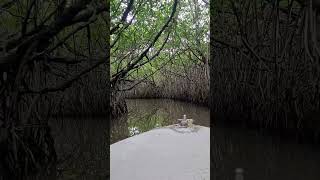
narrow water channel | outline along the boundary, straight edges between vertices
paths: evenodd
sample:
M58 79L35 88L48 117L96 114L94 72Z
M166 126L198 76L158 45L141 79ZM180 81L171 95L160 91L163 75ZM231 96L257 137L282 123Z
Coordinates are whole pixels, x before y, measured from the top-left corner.
M304 144L277 137L272 137L252 130L229 128L219 128L212 128L213 136L211 136L211 178L217 180L235 180L235 168L242 168L243 172L244 180L320 180L320 149L310 144ZM108 122L103 119L75 119L54 120L51 124L53 137L54 136L56 149L59 157L63 162L60 166L63 176L61 179L104 179L101 177L106 177L109 166L109 160L107 152L107 135ZM175 123L177 118L181 118L184 113L189 117L194 119L196 124L209 127L210 121L210 114L208 108L185 102L163 99L131 99L127 101L129 114L111 122L110 136L111 144L132 136L148 131L154 128L165 126Z
M175 124L177 119L182 117L185 113L189 119L190 118L194 119L194 124L210 127L210 113L208 108L190 103L179 101L167 99L127 99L128 115L119 118L112 121L111 126L110 136L111 144L129 137L145 132L158 127L169 126L167 125Z
M214 127L212 130L214 135L211 139L211 170L212 168L211 178L215 180L236 180L236 175L235 170L240 167L243 171L243 180L320 180L320 148L310 144L304 143L299 143L294 140L282 137L268 135L265 133L242 128L224 128ZM210 121L210 114L208 108L188 103L173 100L153 99L133 99L127 101L129 111L128 115L117 120L113 125L111 129L111 142L116 142L121 140L155 128L175 123L175 120L185 114L194 119L196 124L209 127Z

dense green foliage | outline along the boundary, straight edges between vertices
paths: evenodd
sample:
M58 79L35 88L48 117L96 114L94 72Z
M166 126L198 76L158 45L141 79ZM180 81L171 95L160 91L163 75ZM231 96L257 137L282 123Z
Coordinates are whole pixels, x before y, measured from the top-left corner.
M187 76L186 71L196 65L201 66L207 63L208 49L209 18L208 15L208 5L201 1L190 0L188 1L179 1L177 9L171 22L147 53L139 62L136 66L123 77L122 81L127 80L133 80L135 81L144 80L152 81L157 84L167 79L163 75L162 69L166 69L173 72L177 75L183 76ZM141 0L135 2L132 9L126 19L126 21L121 23L121 28L111 36L111 73L113 77L122 70L128 67L129 64L136 60L147 47L161 29L168 19L172 10L173 0L163 1L145 1ZM111 10L112 26L116 26L127 6L126 1L118 1L114 0L111 4Z

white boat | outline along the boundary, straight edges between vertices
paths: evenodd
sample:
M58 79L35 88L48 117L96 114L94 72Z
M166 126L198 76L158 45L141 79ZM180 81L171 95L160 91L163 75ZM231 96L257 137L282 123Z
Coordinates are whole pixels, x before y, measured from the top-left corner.
M149 131L123 140L113 144L109 147L111 153L110 158L111 162L110 171L111 180L210 180L210 129L206 127L195 125L184 127L177 125L172 125L170 126L154 129Z

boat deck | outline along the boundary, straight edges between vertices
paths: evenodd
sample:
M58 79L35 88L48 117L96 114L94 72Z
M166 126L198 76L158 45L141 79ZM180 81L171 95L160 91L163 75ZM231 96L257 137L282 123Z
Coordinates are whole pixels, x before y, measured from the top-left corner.
M206 127L196 125L191 128L177 128L175 125L156 129L134 136L113 144L110 146L111 156L111 165L110 172L111 180L124 180L128 179L133 180L210 180L210 129Z

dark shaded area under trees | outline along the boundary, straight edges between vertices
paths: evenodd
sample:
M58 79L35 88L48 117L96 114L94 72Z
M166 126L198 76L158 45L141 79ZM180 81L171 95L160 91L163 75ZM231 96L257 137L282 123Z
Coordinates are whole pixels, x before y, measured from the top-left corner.
M102 0L97 1L89 0L54 0L50 1L38 0L5 0L0 2L0 72L1 76L0 87L0 179L23 179L36 173L48 174L53 177L57 175L56 165L58 158L55 151L53 138L50 133L48 121L51 116L59 116L64 115L77 116L82 115L90 116L105 115L108 122L109 106L109 33L110 28L109 17L109 2Z
M214 125L234 125L242 127L266 128L282 132L299 133L314 142L319 141L320 123L320 78L319 13L320 9L319 2L315 0L311 1L285 0L274 1L246 0L229 0L227 1L214 1L210 7L211 18L210 51L211 85L210 89L211 99L211 114Z

